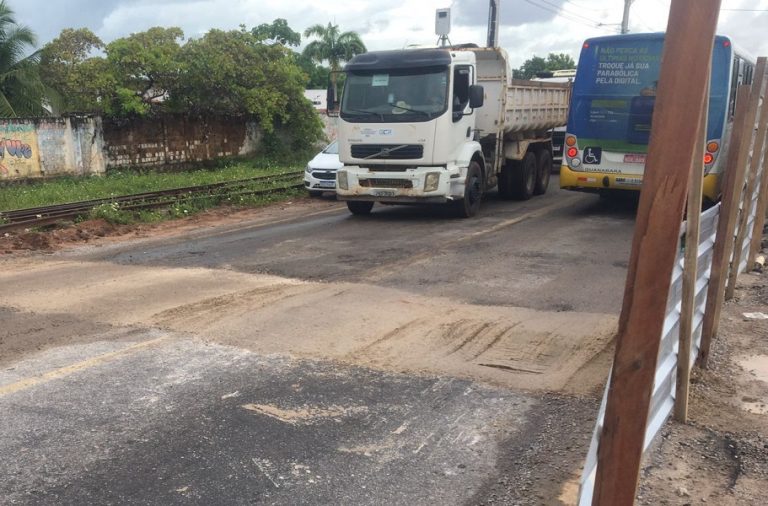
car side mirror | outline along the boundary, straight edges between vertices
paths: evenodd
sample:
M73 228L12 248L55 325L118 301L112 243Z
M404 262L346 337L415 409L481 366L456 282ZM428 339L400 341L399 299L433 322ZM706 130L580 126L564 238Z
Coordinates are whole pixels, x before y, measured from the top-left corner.
M475 109L483 106L484 100L484 88L480 85L470 85L469 90L469 104L472 109Z

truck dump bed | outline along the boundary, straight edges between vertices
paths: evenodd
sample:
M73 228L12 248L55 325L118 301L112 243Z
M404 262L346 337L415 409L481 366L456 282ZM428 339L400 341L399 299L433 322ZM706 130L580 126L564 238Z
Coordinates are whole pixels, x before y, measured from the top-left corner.
M571 89L569 83L551 83L511 79L511 70L508 66L506 51L499 48L471 48L475 52L477 64L477 82L485 88L485 104L477 112L477 127L481 132L481 137L495 134L502 129L506 135L541 132L554 128L566 125Z

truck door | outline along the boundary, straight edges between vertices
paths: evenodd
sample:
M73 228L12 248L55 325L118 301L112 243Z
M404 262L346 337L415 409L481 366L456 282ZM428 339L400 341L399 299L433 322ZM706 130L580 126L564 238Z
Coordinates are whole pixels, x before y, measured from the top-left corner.
M452 153L452 158L455 159L456 154L463 144L472 138L472 130L474 123L474 115L472 111L469 107L469 86L475 82L475 69L470 65L456 65L453 71L449 108L452 128L449 134L445 136L447 142L443 145L448 153Z

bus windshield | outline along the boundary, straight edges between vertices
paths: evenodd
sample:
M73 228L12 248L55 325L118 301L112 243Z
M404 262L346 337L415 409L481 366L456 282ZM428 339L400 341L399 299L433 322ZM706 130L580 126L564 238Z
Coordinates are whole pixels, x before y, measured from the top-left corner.
M651 129L651 122L660 70L664 34L646 34L644 35L589 39L583 46L576 76L568 128L568 132L576 136L582 146L600 146L602 150L627 153L646 153ZM709 109L708 138L721 138L727 106L729 44L716 43L714 47Z
M348 73L342 98L340 115L346 122L403 122L428 121L447 111L448 67L428 67L419 69L404 69L373 71L354 71Z

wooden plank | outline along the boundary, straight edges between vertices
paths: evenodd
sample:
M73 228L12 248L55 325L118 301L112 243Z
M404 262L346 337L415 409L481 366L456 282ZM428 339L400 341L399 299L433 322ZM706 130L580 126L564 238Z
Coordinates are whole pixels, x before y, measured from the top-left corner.
M768 139L765 137L768 136L768 100L764 99L762 106L759 127L763 127L763 135L761 137L758 129L758 139L763 141L763 147L762 151L763 155L761 175L759 183L758 200L749 253L748 261L753 261L760 249L768 204Z
M720 0L673 0L671 4L646 166L635 228L604 421L599 447L593 505L606 506L632 505L635 497L656 366L672 273L677 253L679 234L691 172L698 164L697 146L699 129L706 102L706 88Z
M740 195L743 187L744 175L746 168L746 154L749 147L749 132L746 124L750 86L742 85L737 92L737 101L731 140L732 148L729 152L726 168L718 227L713 252L711 273L708 288L702 332L702 340L698 363L700 367L706 369L712 340L716 334L721 310L724 300L724 286L728 273L728 266L734 243L733 238Z
M748 170L746 189L741 199L742 205L733 253L732 265L726 286L725 300L733 299L740 264L742 259L743 246L747 232L747 226L759 168L765 134L765 125L761 122L762 112L765 108L760 106L760 100L765 97L765 84L766 58L762 57L757 60L756 70L750 97L750 107L754 107L754 113L751 108L748 113L748 118L756 118L758 126ZM748 265L751 259L747 258Z
M679 336L676 389L674 412L674 419L682 423L687 422L691 364L691 345L694 331L693 324L695 312L696 287L700 236L701 211L703 202L704 156L704 147L706 140L708 111L705 109L699 126L698 137L695 154L697 161L694 165L690 176L691 180L688 196L686 232L685 239L685 251ZM709 84L705 95L709 96Z

